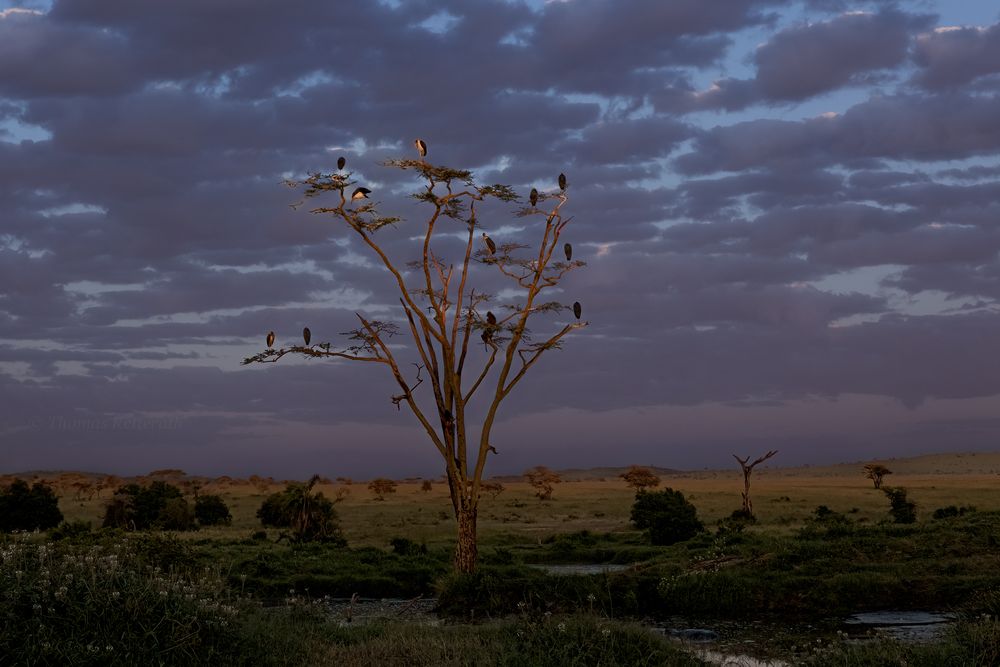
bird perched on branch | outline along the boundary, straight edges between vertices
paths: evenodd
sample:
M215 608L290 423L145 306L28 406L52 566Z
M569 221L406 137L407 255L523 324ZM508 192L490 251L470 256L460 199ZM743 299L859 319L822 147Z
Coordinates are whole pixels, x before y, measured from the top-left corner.
M343 170L346 165L346 158L342 156L338 158L337 165L338 170Z
M419 155L422 159L426 156L427 152L427 144L422 139L418 138L414 140L414 145L417 150Z
M368 198L368 194L370 194L372 190L362 187L357 187L353 192L351 198L353 200Z
M565 174L560 173L558 177L558 183L560 190L565 190L567 187L567 182Z
M267 348L272 348L275 341L275 334L272 330L266 335L266 340Z
M494 241L483 231L482 237L486 246L488 250L491 255L496 252L496 245Z
M497 318L491 311L487 311L486 318L489 325L494 326L497 324Z
M580 319L582 312L582 305L578 302L574 302L573 307L573 312L576 319Z
M311 330L306 326L303 330L303 338L306 346L310 345L311 335Z
M564 250L565 256L567 261L571 261L572 257L572 246L569 242L564 245Z
M532 188L529 195L529 201L532 207L534 207L537 205L538 197L538 192L536 188Z

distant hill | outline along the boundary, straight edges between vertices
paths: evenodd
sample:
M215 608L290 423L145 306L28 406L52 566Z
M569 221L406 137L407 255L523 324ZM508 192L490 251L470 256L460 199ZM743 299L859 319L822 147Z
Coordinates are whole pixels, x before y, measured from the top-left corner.
M963 452L919 455L913 457L885 458L875 457L865 460L818 466L811 465L789 466L780 466L780 455L759 467L756 475L776 476L838 477L859 475L865 463L876 462L884 464L897 475L919 476L938 475L1000 475L1000 452ZM585 469L573 468L556 470L565 481L608 480L618 479L631 466L605 466ZM739 474L739 467L734 463L732 467L713 469L685 470L654 466L647 466L662 478L679 477L714 477L719 475ZM106 473L50 470L34 470L0 475L4 478L20 477L26 479L53 479L63 474L78 475L92 480L103 479ZM509 483L523 481L523 475L493 475L492 480ZM207 482L216 478L199 475L185 475L186 479ZM418 481L421 477L411 477L403 481ZM156 473L181 472L169 470L163 470ZM137 476L123 476L131 481Z

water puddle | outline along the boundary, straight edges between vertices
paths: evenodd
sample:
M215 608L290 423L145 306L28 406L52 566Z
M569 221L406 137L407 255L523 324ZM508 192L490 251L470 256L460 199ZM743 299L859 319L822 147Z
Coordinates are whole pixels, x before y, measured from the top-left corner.
M880 631L898 640L908 642L932 642L938 640L951 622L956 618L953 614L938 612L916 611L879 611L854 614L844 621L851 635L865 635L870 631Z
M623 571L629 569L632 565L624 564L590 564L532 564L528 566L530 567L541 570L548 574L555 576L584 576L604 574Z

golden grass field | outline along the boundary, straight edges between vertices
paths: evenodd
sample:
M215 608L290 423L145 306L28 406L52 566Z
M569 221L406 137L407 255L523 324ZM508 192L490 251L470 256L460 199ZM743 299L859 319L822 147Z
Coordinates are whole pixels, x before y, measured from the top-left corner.
M601 532L630 530L628 519L634 493L618 478L565 482L557 485L551 501L539 501L525 482L505 483L506 489L495 499L486 494L482 501L479 520L481 544L534 541L550 535L585 530ZM754 472L752 495L759 530L783 532L799 527L818 505L826 505L837 512L852 513L853 518L878 521L887 517L888 501L861 472L861 463L819 467L782 468L762 466ZM420 482L399 483L396 493L377 501L362 481L347 485L339 484L318 486L330 498L343 488L348 494L337 506L344 535L352 546L386 546L392 537L404 537L431 545L448 543L453 539L454 527L446 485L435 481L431 492L420 491ZM1000 453L968 453L881 460L895 473L886 477L885 485L906 487L923 520L937 508L950 505L972 505L981 510L1000 510ZM739 508L743 477L735 464L730 470L688 472L662 477L661 486L681 490L698 508L700 518L709 526ZM282 488L275 484L266 493L248 485L205 489L223 496L235 518L231 526L180 534L189 539L242 538L261 528L254 514L266 494ZM105 497L79 501L64 495L59 504L67 520L84 520L100 526Z

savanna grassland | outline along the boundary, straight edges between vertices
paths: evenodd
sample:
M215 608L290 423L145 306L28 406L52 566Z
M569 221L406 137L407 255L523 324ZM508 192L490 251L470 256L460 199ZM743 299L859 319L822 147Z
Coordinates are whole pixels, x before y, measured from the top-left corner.
M982 453L889 460L885 486L904 487L917 510L915 523L895 523L886 496L864 477L860 464L792 469L762 467L753 474L754 524L729 519L740 506L740 469L663 474L660 486L679 490L695 505L706 530L671 546L655 546L628 521L635 495L612 469L576 473L556 486L551 500L541 501L524 481L501 480L504 490L484 497L480 513L481 567L475 575L452 575L450 561L455 529L444 484L409 480L379 501L363 482L322 484L315 488L334 499L343 543L289 544L275 528L263 529L255 515L265 497L282 486L204 479L199 492L221 494L233 514L231 525L182 532L85 530L83 522L99 527L109 491L89 499L66 492L59 500L68 527L45 534L4 538L0 577L7 636L0 634L0 664L164 664L675 665L702 664L704 654L649 632L647 626L737 627L725 648L802 664L857 665L1000 665L1000 454ZM931 644L906 644L883 638L844 642L839 621L852 612L884 609L917 609L954 612L958 620L944 636ZM329 603L353 596L434 601L443 626L391 612L379 623L351 623L351 605ZM616 571L587 576L551 576L538 564L617 564Z

